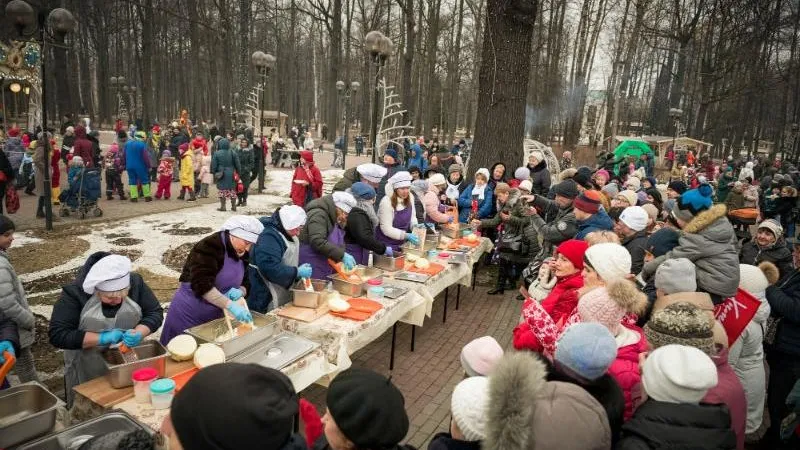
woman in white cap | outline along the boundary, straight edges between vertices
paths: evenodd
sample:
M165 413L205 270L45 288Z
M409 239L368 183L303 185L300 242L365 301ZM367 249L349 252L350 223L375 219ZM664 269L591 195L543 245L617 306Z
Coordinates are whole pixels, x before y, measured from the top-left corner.
M158 330L163 321L163 310L158 300L139 274L131 273L131 262L127 257L103 252L91 254L73 283L64 286L50 319L49 337L51 345L64 350L66 392L68 407L72 404L73 396L72 387L106 374L106 366L98 349L103 349L108 346L123 343L130 347L138 345L143 338Z
M346 170L339 181L334 186L333 191L345 191L350 188L353 184L360 181L368 184L374 188L378 188L381 181L387 174L387 169L379 165L371 163L365 163Z
M262 313L266 312L288 303L291 299L289 289L298 278L312 278L312 267L308 264L299 265L299 235L306 222L307 214L301 207L294 205L283 205L271 216L263 217L259 220L264 225L264 229L253 248L250 256L251 260L249 275L251 290L247 303L250 309Z
M348 192L337 191L312 201L306 206L307 220L306 225L300 233L300 252L299 261L310 265L315 277L323 279L334 272L333 268L328 264L327 259L343 263L345 270L349 270L356 266L356 259L345 250L345 227L347 223L348 214L357 204L356 199Z
M172 300L160 341L165 345L174 337L182 333L187 329L221 318L226 310L239 322L252 322L252 318L243 299L249 286L247 270L249 259L248 253L252 245L256 243L265 226L255 217L240 215L229 217L220 230L206 237L195 245L188 256L179 279L180 285Z
M412 227L417 224L417 220L413 201L410 191L412 176L406 171L401 171L392 176L387 183L387 189L391 187L391 194L382 199L378 207L379 226L376 232L376 238L396 250L406 241L410 241L413 245L419 245L419 238L410 232Z

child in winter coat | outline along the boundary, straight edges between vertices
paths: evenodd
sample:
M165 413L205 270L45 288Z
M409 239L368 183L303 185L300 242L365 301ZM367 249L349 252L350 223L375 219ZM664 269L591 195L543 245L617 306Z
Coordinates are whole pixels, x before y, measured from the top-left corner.
M213 181L213 175L211 171L212 156L207 147L203 147L202 153L199 155L200 161L199 180L200 178L200 189L199 198L208 198L209 192L209 186Z
M436 434L428 446L428 450L480 450L482 441L486 436L485 424L485 412L488 406L489 398L489 378L480 376L475 376L461 381L454 389L451 399L451 411L450 432L444 432Z
M126 199L123 186L121 180L121 175L125 168L119 148L118 144L114 141L110 146L105 156L104 162L106 181L106 191L107 199L111 200L115 191L119 196L120 201Z
M70 187L75 183L77 178L81 173L84 168L85 164L84 160L79 156L74 156L70 162L70 167L68 173L68 180Z
M33 355L31 351L35 336L35 319L28 304L23 286L12 265L7 251L14 239L15 225L8 217L0 215L0 317L10 318L15 323L18 330L20 342L20 350L16 355L17 360L15 370L21 382L38 381Z
M156 199L161 199L163 197L168 200L171 195L171 186L173 171L174 158L169 150L164 150L162 154L161 160L157 169L158 181L158 185L156 195L155 194Z
M181 189L178 199L182 200L186 199L186 193L190 195L188 201L196 201L196 197L194 189L193 151L190 150L188 143L184 143L179 146L180 168L180 176L179 178Z

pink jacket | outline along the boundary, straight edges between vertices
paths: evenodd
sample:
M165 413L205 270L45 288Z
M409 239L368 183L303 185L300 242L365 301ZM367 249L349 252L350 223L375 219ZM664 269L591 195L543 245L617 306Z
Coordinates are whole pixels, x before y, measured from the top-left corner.
M426 214L433 222L440 223L448 223L451 216L446 213L439 211L439 189L434 185L430 185L422 200Z
M632 417L636 406L641 403L641 378L639 366L639 355L644 352L648 351L648 345L642 329L634 325L624 324L628 329L639 334L640 338L638 342L618 348L618 352L617 357L609 368L608 372L617 382L620 386L623 392L625 403L624 420L627 421Z
M731 425L737 437L737 450L743 450L745 442L745 430L747 414L747 403L743 387L738 377L728 361L728 349L717 344L718 354L711 357L717 367L718 375L718 382L717 386L709 390L701 402L716 404L724 404L728 407L731 417Z

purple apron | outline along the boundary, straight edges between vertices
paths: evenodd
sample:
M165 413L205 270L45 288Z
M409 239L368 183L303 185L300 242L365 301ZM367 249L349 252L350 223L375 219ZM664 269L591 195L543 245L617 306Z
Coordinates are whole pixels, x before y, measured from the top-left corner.
M348 243L345 247L347 253L353 256L357 263L357 264L366 266L368 262L369 256L370 251L357 244L353 243Z
M162 331L160 341L164 346L175 336L182 334L185 330L223 317L223 310L202 298L195 295L189 282L181 282L179 288L172 299ZM245 266L242 261L238 261L228 255L224 238L224 234L221 234L225 255L223 265L216 277L214 286L223 294L232 288L240 288L245 274Z
M307 263L312 266L313 274L315 279L324 279L329 275L333 274L335 270L327 263L328 256L317 253L310 244L300 242L299 259L299 264ZM344 247L344 241L345 231L335 223L327 238L328 243L340 247Z
M410 227L412 215L412 207L407 207L400 211L395 211L392 226L398 229L408 231ZM397 240L386 236L381 230L380 225L376 229L376 238L388 246L392 246L394 251L398 251L405 240Z

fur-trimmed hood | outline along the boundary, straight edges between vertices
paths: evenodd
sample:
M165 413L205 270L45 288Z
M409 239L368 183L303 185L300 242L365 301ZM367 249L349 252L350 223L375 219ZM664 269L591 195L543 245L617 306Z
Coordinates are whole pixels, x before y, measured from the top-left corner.
M606 289L610 298L623 308L629 313L641 315L645 312L648 304L647 297L643 292L639 291L634 283L628 280L622 279L618 279L606 284Z
M698 234L711 227L721 219L725 222L732 231L732 228L726 218L727 214L727 207L722 204L716 204L707 210L703 211L698 214L688 223L683 228L684 233Z
M563 181L567 179L572 179L577 172L577 168L569 168L564 170L559 173L559 181Z
M484 450L552 450L570 448L593 450L611 449L611 433L606 412L597 400L580 387L573 384L555 381L546 382L546 365L530 352L515 352L506 354L500 361L489 378L489 404L487 416L486 437L481 445Z

